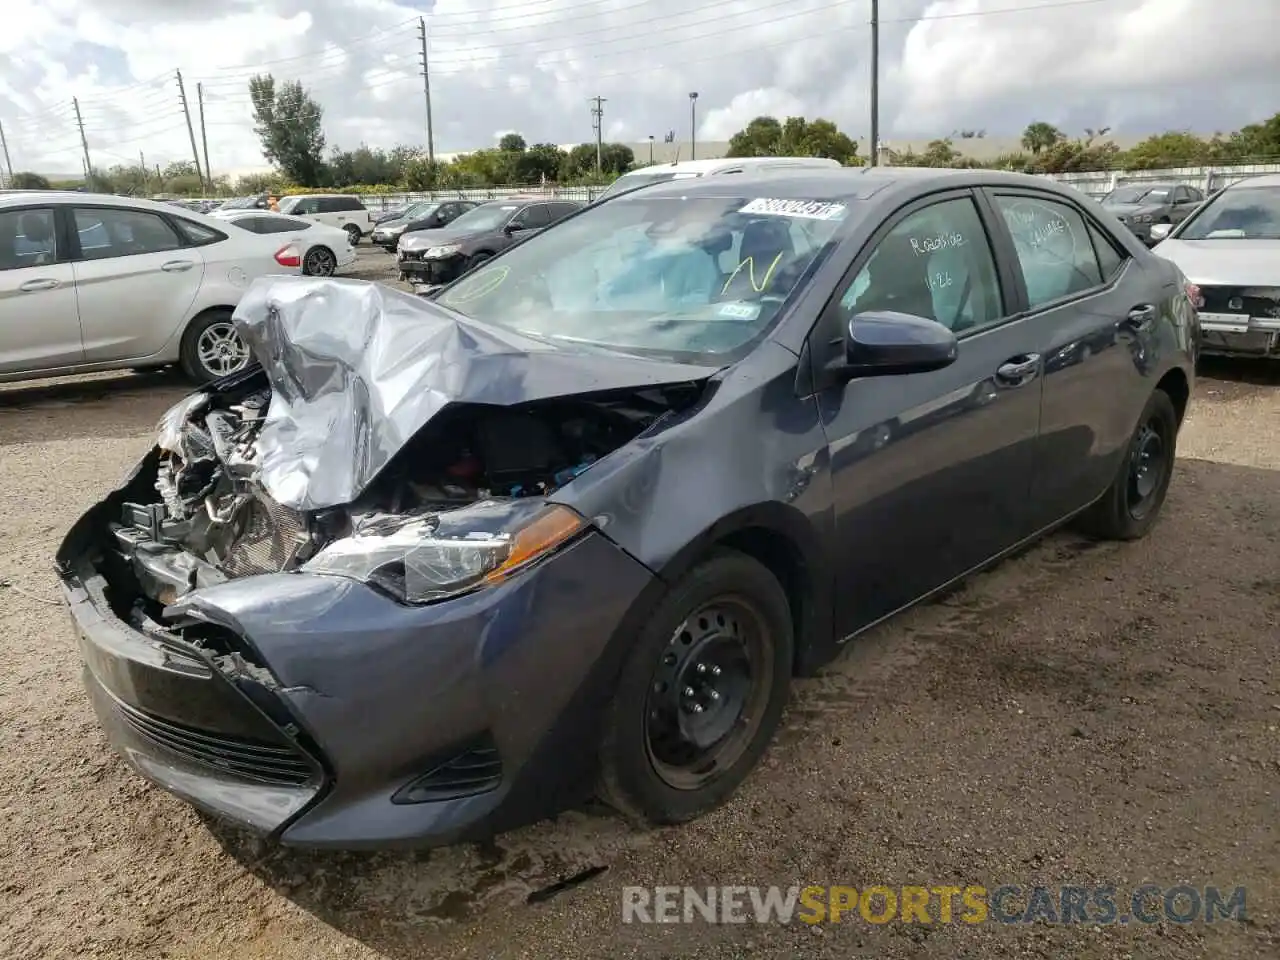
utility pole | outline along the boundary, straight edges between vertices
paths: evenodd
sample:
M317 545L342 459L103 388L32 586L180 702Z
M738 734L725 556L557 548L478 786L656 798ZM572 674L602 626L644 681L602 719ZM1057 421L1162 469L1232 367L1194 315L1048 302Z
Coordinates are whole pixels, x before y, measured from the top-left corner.
M86 173L86 189L89 185L88 180L93 177L93 173L84 126L77 98L73 98L73 106L82 144L84 164Z
M431 100L428 59L428 42L425 18L419 17L422 65L422 74L424 82L424 91L426 111L426 125L428 160L430 164L434 165L434 151L432 105Z
M691 127L690 131L691 137L691 149L690 160L696 159L696 104L699 94L696 92L689 92Z
M139 153L140 169L142 179L143 189L147 191L150 174L145 161L144 152L140 149Z
M7 175L5 182L5 186L11 186L13 179L13 170L2 123L0 123L0 149L2 149Z
M596 173L602 172L602 148L603 104L607 99L596 95L592 100L593 106L591 111L593 119L593 128L596 135Z
M212 194L213 187L211 169L209 162L207 138L203 100L202 83L197 83L197 92L202 145L203 147L204 171L208 191Z
M870 115L871 165L876 167L879 163L879 53L879 31L878 0L871 0L871 53L870 68L871 72L870 85Z
M184 113L189 134L190 144L192 148L196 172L202 184L204 183L199 154L197 147L189 106L185 93L185 88L180 70L175 70L180 96L180 100Z

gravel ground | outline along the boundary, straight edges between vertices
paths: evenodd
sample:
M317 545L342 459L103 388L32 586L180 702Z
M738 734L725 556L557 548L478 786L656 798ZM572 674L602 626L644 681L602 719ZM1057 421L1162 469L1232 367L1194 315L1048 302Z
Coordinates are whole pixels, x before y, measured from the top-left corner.
M868 636L816 679L800 682L778 743L731 804L689 826L642 833L599 811L581 811L498 838L494 844L409 855L313 855L268 848L202 820L189 807L144 783L107 749L80 689L78 660L50 569L50 555L66 526L148 447L156 418L186 390L171 374L105 376L0 387L0 581L0 743L0 890L8 906L0 920L0 955L17 958L386 958L813 957L1275 958L1280 955L1280 669L1280 374L1259 367L1215 363L1201 381L1181 441L1181 459L1162 522L1143 543L1095 545L1063 533ZM1123 889L1147 882L1249 887L1248 922L1130 927L828 925L623 925L620 888L629 884L1042 884L1111 882ZM529 895L594 866L607 871L532 905ZM392 266L380 251L361 251L359 276L385 278Z

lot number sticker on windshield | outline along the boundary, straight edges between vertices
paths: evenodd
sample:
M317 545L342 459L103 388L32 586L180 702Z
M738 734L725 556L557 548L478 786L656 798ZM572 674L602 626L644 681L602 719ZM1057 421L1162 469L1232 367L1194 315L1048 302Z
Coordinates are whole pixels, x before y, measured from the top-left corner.
M760 214L819 220L838 220L844 216L846 209L845 204L818 201L785 199L756 198L740 208L739 212L746 214Z

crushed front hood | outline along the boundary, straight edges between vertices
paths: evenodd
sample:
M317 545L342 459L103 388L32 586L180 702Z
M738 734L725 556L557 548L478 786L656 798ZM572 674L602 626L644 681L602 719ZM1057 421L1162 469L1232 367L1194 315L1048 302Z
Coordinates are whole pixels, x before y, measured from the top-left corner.
M351 503L409 440L443 409L452 403L507 405L601 391L636 389L707 380L716 370L708 367L658 361L532 339L510 331L474 324L428 300L362 281L272 276L257 280L248 290L234 313L234 322L266 374L274 394L257 444L261 471L257 481L276 502L296 510L307 511Z
M1163 241L1154 250L1158 255L1175 263L1191 281L1204 285L1255 287L1280 287L1280 240L1244 239L1183 240L1172 238Z

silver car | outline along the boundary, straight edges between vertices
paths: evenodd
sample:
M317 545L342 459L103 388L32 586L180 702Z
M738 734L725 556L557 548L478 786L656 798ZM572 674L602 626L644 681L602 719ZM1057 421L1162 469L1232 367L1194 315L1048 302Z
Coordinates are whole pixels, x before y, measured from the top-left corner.
M1192 216L1176 227L1155 225L1151 234L1158 244L1154 252L1176 264L1198 289L1203 353L1259 356L1280 359L1280 175L1266 175L1243 180L1216 193Z

